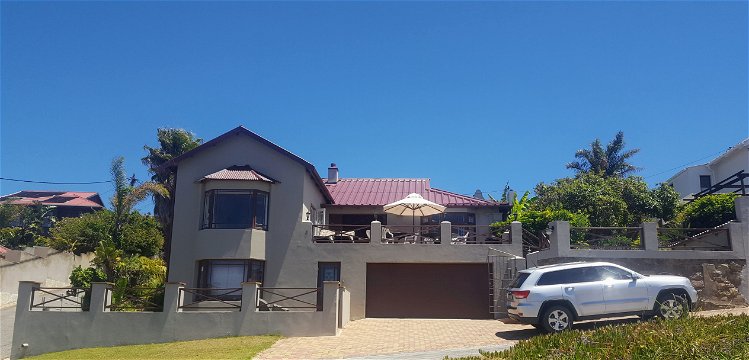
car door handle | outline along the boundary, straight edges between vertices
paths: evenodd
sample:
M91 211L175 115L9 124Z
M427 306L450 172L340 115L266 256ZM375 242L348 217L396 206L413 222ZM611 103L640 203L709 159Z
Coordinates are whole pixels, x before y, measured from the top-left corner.
M567 287L566 286L565 291L573 291L574 289L574 287Z
M611 288L615 285L611 284L608 284L604 286L607 288Z

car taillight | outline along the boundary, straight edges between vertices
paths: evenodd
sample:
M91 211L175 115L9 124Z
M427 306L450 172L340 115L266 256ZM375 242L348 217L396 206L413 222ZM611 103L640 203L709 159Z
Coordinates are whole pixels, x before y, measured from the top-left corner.
M515 298L520 299L524 299L528 297L530 293L530 290L518 290L516 291L512 291L512 294Z

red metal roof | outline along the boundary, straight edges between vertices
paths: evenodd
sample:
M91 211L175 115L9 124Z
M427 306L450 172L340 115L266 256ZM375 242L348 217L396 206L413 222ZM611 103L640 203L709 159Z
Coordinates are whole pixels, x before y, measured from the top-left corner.
M500 206L497 202L483 200L438 189L431 188L429 179L409 178L344 178L333 184L325 183L335 202L333 206L382 206L404 198L411 193L417 193L428 200L444 206L461 207L471 207Z
M0 201L6 202L11 204L20 205L29 205L39 203L43 205L69 207L80 207L101 208L105 207L98 193L94 192L49 191L20 191L9 195L0 196Z
M232 166L228 168L217 171L202 178L200 180L234 180L257 181L273 183L277 182L275 180L260 173L253 169L248 164L243 166Z

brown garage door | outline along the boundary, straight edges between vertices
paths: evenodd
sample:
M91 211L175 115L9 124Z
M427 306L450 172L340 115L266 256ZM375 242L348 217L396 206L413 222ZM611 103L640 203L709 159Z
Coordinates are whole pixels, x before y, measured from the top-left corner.
M490 318L489 284L488 265L484 263L476 264L393 264L371 263L367 265L366 282L366 317L412 318Z

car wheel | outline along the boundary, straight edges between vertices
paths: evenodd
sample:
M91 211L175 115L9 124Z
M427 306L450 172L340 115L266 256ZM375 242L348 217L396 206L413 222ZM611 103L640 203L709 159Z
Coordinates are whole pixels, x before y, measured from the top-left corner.
M677 319L686 316L689 311L688 303L684 295L673 293L667 293L659 296L656 302L654 310L657 315L658 316L665 319Z
M544 330L551 333L555 332L559 332L570 329L573 323L573 316L571 312L566 306L556 305L550 307L545 311L541 320L541 325Z

